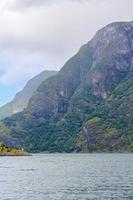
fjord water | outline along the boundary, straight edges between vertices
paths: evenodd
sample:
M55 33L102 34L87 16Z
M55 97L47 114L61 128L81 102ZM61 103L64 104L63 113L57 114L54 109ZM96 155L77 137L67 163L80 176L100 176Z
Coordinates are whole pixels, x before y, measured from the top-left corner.
M0 157L0 200L112 200L133 199L133 154L36 154L30 157Z

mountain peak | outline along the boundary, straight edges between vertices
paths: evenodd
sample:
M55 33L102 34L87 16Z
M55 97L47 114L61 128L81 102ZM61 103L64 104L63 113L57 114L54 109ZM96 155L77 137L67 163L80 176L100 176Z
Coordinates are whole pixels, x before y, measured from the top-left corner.
M108 96L113 88L114 88L116 83L112 81L117 79L118 80L116 76L120 77L120 73L122 76L119 80L120 82L125 74L133 69L133 22L115 22L117 23L112 23L99 30L93 38L89 43L90 46L93 50L93 60L92 67L91 84L95 95L101 96L104 98ZM108 83L109 81L112 85L111 87Z
M133 50L133 44L132 40L133 34L133 22L115 22L117 23L112 23L106 26L97 32L93 39L91 41L91 46L96 49L94 50L99 50L99 51L104 49L108 47L108 45L111 49L111 44L113 49L115 46L115 51L116 49L118 54L123 53L123 54L128 52L131 50Z
M132 136L133 112L132 106L133 98L133 22L118 22L110 24L98 31L94 37L88 43L81 47L77 54L71 58L55 76L43 82L35 92L29 102L28 106L23 112L6 119L3 121L5 126L11 130L11 134L14 138L19 140L21 145L27 150L36 151L43 151L47 150L52 151L65 151L69 152L75 150L79 150L78 146L82 151L85 147L91 151L97 151L101 150L106 151L133 149L133 138ZM130 138L132 142L128 142Z

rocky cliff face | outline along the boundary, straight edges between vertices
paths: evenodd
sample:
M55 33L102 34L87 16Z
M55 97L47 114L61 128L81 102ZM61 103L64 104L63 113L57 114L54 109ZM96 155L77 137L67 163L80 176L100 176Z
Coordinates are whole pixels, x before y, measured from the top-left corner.
M60 110L59 106L63 104L67 112L67 102L71 97L80 84L84 84L86 87L91 89L93 95L100 96L105 99L112 91L115 87L127 74L127 73L133 69L133 40L132 42L133 34L133 23L120 23L111 24L97 32L93 39L81 48L77 54L67 62L59 73L55 78L48 81L44 82L41 86L37 91L39 94L42 93L42 96L37 94L33 95L29 105L30 111L33 103L33 108L38 109L34 107L34 101L38 102L43 100L43 105L37 104L41 109L48 108L46 101L46 96L53 96L53 104L50 106L52 107L49 111L52 111L53 107L54 112L57 112L57 106ZM51 102L52 101L48 101L49 107ZM45 110L42 111L45 113Z
M6 117L10 116L16 113L23 111L24 108L26 108L30 98L31 98L33 94L37 89L42 82L48 78L56 74L58 72L54 71L44 71L30 80L28 82L24 88L23 89L23 90L16 94L15 98L12 101L5 105L0 108L0 119L2 119Z
M132 134L132 121L130 118L132 110L129 116L129 106L133 100L132 94L133 50L133 22L118 22L109 25L97 32L93 39L83 46L81 48L77 54L68 61L57 75L43 82L39 87L30 100L28 106L24 112L4 120L5 125L10 128L11 135L15 138L19 140L21 144L28 150L37 151L47 150L52 151L96 151L107 151L132 150L132 145L133 141ZM122 130L121 125L125 119L128 123L127 128L124 133ZM123 112L127 112L127 117L126 119ZM124 97L120 100L119 93Z
M121 23L114 23L109 25L97 32L97 33L90 43L90 45L93 50L93 63L91 69L92 69L91 78L90 82L93 89L93 93L96 95L101 96L104 98L106 98L119 82L125 77L127 73L133 69L133 22L127 23L123 23L119 22Z

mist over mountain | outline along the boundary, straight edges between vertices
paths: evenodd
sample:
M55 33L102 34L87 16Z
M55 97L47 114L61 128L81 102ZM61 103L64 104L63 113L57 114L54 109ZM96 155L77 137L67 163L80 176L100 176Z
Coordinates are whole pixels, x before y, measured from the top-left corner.
M56 152L67 152L78 151L91 152L96 151L101 152L114 152L133 151L133 108L132 110L133 94L133 22L117 22L108 25L97 32L93 39L81 47L77 54L71 58L55 76L48 79L43 82L34 93L31 98L26 109L22 112L14 115L10 118L6 118L3 122L10 132L10 136L19 142L26 150L36 152L45 151Z

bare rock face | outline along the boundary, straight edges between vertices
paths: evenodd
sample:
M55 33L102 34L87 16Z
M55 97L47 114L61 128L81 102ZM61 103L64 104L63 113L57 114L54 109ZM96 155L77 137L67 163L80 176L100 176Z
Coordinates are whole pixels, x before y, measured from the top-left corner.
M19 140L21 145L27 150L38 151L50 150L51 151L67 151L67 152L80 149L83 150L83 145L89 148L93 151L102 150L112 151L122 149L133 149L133 130L132 126L133 122L133 113L131 109L129 111L133 101L133 97L132 93L133 89L133 22L119 22L110 24L98 31L91 41L81 47L77 54L71 58L55 76L50 78L42 83L35 92L30 100L26 109L21 113L13 116L4 120L4 123L10 130L12 137ZM87 143L84 142L83 135ZM127 116L123 116L125 112ZM89 141L89 146L87 145Z
M133 69L133 22L120 22L116 23L113 23L105 27L96 33L93 39L86 44L87 45L82 46L78 53L73 57L66 63L58 74L54 78L44 82L38 89L31 99L27 110L36 114L41 113L53 115L55 113L66 113L69 100L77 89L82 84L86 87L91 90L94 95L102 97L104 100L111 93L116 86L127 74L127 73ZM34 102L40 102L38 103Z
M106 98L114 88L119 81L121 81L124 76L126 76L127 72L128 72L133 69L133 22L129 22L122 23L124 22L117 22L119 23L114 23L109 25L98 31L94 38L91 40L90 45L93 50L93 60L91 78L91 85L93 89L94 94Z
M133 47L132 36L133 38L133 31L132 33L133 27L133 22L117 22L119 23L114 23L110 24L99 31L98 31L94 37L91 41L91 45L95 50L94 56L97 60L101 58L105 52L106 49L106 53L110 53L110 55L114 55L114 53L123 54L123 55L129 53Z

